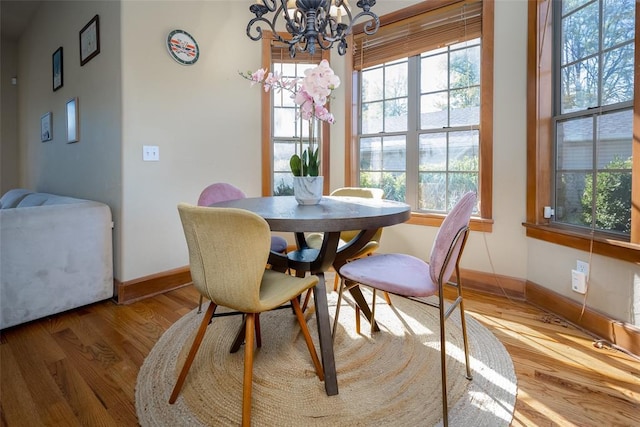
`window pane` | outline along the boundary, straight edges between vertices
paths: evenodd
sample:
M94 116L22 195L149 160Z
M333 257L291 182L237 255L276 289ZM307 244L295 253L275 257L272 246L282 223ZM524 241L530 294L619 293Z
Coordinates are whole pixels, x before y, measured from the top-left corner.
M563 14L571 11L579 7L588 2L594 0L563 0L562 3L563 8L562 11Z
M284 173L274 172L274 183L273 194L276 196L289 196L294 195L293 188L293 176L290 171Z
M274 69L276 69L280 68L282 75L285 77L291 78L296 77L296 63L276 63L274 67Z
M360 169L364 171L371 170L382 170L382 138L362 138L360 141Z
M274 172L290 172L289 161L290 157L294 154L295 146L295 141L279 141L274 143L273 164Z
M406 186L406 174L398 172L394 173L384 172L364 172L360 174L360 186L370 188L379 188L383 189L385 199L405 202Z
M633 100L634 80L634 75L633 71L634 61L634 47L632 43L605 53L603 61L603 98L602 105L608 105Z
M446 171L447 158L446 133L433 133L431 134L422 134L419 138L419 151L420 155L419 162L419 171Z
M599 135L597 149L597 165L598 169L611 169L611 165L620 160L632 159L632 137L633 111L629 109L623 111L602 115L598 121L598 133Z
M404 98L387 101L385 103L385 111L384 132L398 132L407 130L408 117L407 113L408 113L407 99Z
M605 0L603 4L603 48L608 49L614 46L634 39L634 16L635 6L633 0Z
M399 136L395 136L383 138L383 170L388 171L404 171L406 168L406 140L404 135Z
M591 209L587 208L586 213L582 203L582 197L584 193L586 174L582 172L566 172L557 174L556 185L556 199L555 220L569 224L583 226L589 226L590 222L586 221L586 218L591 215Z
M448 176L449 181L448 186L448 192L447 211L451 210L456 203L466 193L470 191L477 192L478 184L478 173L453 173Z
M403 97L407 96L408 90L408 72L407 68L408 66L407 62L402 62L392 66L387 66L384 70L385 78L384 91L386 99L390 98Z
M480 105L480 87L472 87L463 89L453 90L450 93L451 98L450 102L451 108L449 125L454 126L473 125L479 123Z
M598 105L598 62L597 58L591 58L563 68L561 72L562 113L565 113L590 108Z
M557 143L556 166L557 170L589 170L593 168L593 119L589 117L564 121L557 124Z
M362 72L362 101L367 102L379 100L383 98L383 70L382 67L371 69Z
M362 104L361 121L362 119L362 134L370 134L379 133L383 131L383 102L373 102L373 103Z
M450 65L450 85L452 88L467 87L480 84L480 46L476 46L456 51L451 52Z
M360 186L368 188L382 188L382 173L378 172L360 172Z
M296 119L296 110L292 108L273 108L274 121L273 126L273 133L274 137L284 137L289 138L297 136L296 127L297 120Z
M438 129L448 126L448 99L447 91L433 94L421 96L421 129Z
M394 172L392 173L386 172L382 174L382 178L378 188L382 188L384 192L384 198L390 200L405 202L406 198L406 174L403 172Z
M421 92L424 93L438 91L447 89L448 85L448 77L447 72L448 68L446 51L445 54L423 57L421 61Z
M585 58L598 52L599 48L599 5L597 1L589 5L562 19L563 44L562 53L562 64L568 64Z
M449 136L449 150L448 169L451 171L465 171L478 172L479 157L479 135L478 131L466 131L464 132L451 132Z
M631 163L630 157L627 162L619 160L610 164L612 170L598 172L596 178L596 193L595 209L596 213L595 226L596 229L605 230L629 234L631 231L631 184L632 180ZM585 212L589 213L586 208L592 204L591 181L587 180L583 203L585 206ZM618 172L613 169L621 168L627 167L627 171ZM592 218L591 215L585 215L585 221L590 222Z
M431 173L420 173L419 194L418 206L420 210L434 211L439 212L445 212L446 200L446 173Z

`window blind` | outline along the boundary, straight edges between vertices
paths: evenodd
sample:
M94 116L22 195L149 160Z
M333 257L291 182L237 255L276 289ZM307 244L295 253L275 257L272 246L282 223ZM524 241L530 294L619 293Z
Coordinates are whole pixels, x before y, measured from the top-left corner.
M359 70L393 60L416 55L426 51L480 37L482 30L482 0L463 0L404 19L382 25L374 35L367 35L363 33L354 34L354 69Z
M275 39L271 41L271 57L273 62L284 63L319 63L322 59L322 52L317 52L321 49L317 48L316 55L310 55L308 51L296 51L296 55L295 58L291 58L289 50L289 46Z

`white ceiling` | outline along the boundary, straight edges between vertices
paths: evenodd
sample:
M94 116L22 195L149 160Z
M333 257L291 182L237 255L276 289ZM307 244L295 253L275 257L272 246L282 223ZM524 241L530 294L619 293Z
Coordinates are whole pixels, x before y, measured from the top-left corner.
M42 0L0 0L0 35L11 40L17 40L25 29Z

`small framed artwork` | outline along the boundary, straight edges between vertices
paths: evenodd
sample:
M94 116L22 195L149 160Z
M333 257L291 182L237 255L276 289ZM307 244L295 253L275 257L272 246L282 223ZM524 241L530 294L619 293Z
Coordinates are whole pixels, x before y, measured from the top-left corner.
M41 116L41 142L52 141L52 114L53 113L49 112Z
M78 102L78 98L76 97L67 101L66 106L67 133L67 142L71 143L79 141L79 119Z
M53 91L60 89L63 85L63 48L59 47L52 55L52 73Z
M82 29L79 34L80 48L80 65L83 66L93 58L100 53L99 15L95 15Z

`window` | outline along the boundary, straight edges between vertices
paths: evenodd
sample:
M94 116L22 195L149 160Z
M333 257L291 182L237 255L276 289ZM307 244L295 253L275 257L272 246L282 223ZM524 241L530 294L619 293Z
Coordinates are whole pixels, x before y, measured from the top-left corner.
M262 191L263 195L293 195L293 176L290 170L289 160L295 151L295 144L299 143L301 136L307 138L309 133L308 121L301 120L297 107L286 91L273 91L263 92L262 107L263 112L262 121ZM302 77L306 69L314 67L323 59L328 59L328 51L323 51L312 57L306 52L298 52L294 59L290 58L288 47L276 41L270 33L265 33L263 37L263 56L266 60L262 67L278 73L287 78ZM324 192L328 192L329 174L329 133L328 124L321 122L313 134L320 136L316 141L320 148L320 165L325 185Z
M386 198L403 201L410 204L414 213L411 222L438 226L442 218L466 191L477 191L481 202L473 228L489 231L491 222L492 128L492 86L493 2L452 1L435 10L428 1L381 18L382 26L375 36L355 35L354 80L358 93L357 108L353 113L353 147L347 151L354 153L351 176L355 185L384 188Z
M631 229L631 204L633 100L634 13L633 0L606 1L602 0L574 1L555 2L554 15L559 17L554 24L554 56L556 60L553 70L557 82L554 88L555 165L554 196L555 215L553 220L560 223L629 236Z
M640 93L635 87L640 73L633 63L638 56L637 23L638 3L633 0L566 0L553 2L529 3L529 38L535 43L529 43L528 59L528 151L532 154L528 159L527 235L533 237L634 262L638 261L640 250L640 187L631 185L640 181ZM552 206L555 210L553 218L543 218L543 206Z
M299 144L301 137L308 140L309 132L308 121L301 119L298 106L294 102L289 92L274 90L271 98L272 102L271 107L273 121L271 138L273 150L273 196L288 195L293 195L293 176L290 169L289 160L296 151L296 144ZM317 66L313 63L299 61L291 63L285 63L273 60L271 71L277 73L288 79L304 76L304 70ZM315 142L317 145L320 132L317 128L313 133Z

